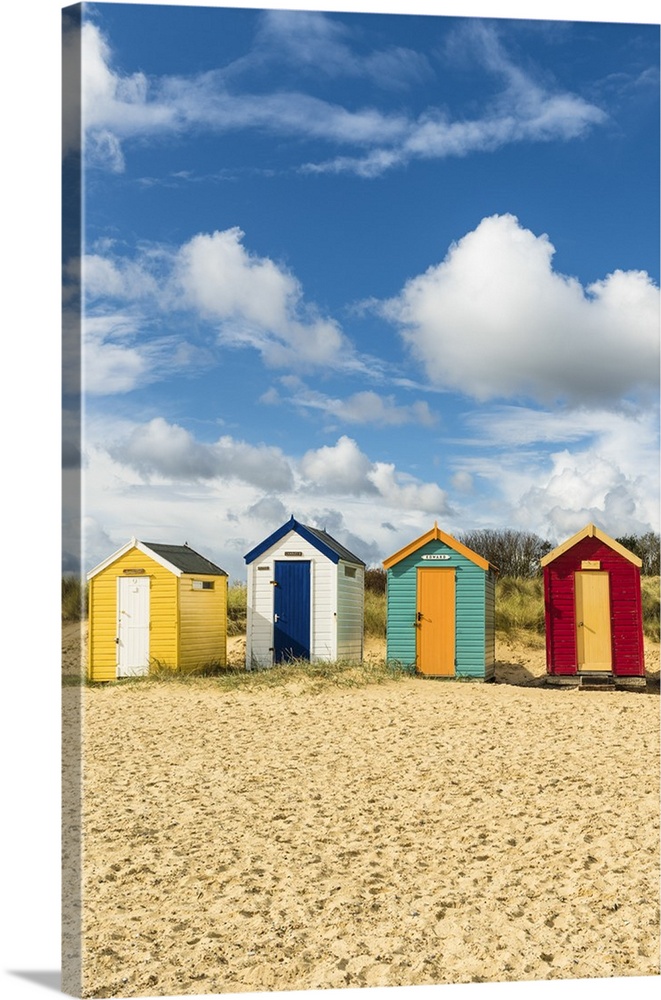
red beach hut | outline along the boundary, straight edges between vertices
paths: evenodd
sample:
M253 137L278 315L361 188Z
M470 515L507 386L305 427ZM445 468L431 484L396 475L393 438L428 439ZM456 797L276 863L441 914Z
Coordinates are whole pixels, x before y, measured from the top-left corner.
M640 574L641 559L591 523L541 559L544 577L547 676L550 683L601 683L635 687L645 685L645 676Z

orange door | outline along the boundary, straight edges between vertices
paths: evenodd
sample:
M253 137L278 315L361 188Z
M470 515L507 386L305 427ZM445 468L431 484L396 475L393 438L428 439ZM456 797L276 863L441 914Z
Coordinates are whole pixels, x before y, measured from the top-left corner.
M437 676L455 676L455 569L419 568L417 576L417 671L423 674Z
M578 671L612 671L610 598L608 573L596 571L575 572L576 635L578 667Z

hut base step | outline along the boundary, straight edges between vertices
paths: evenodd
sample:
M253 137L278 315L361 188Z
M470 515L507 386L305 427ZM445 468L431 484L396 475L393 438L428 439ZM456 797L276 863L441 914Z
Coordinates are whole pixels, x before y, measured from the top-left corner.
M552 686L577 688L581 690L638 690L646 688L646 680L644 676L626 677L617 677L610 673L591 673L589 674L581 674L558 676L546 676L546 684Z
M615 685L613 675L609 673L600 674L598 673L592 673L587 675L583 674L578 675L579 685L579 690L615 690Z

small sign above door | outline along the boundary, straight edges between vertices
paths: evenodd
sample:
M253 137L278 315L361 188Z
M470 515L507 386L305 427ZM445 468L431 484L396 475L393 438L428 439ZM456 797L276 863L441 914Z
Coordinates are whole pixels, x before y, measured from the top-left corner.
M599 570L601 567L600 561L596 560L582 560L581 565L581 570Z
M450 554L423 554L421 557L422 560L433 561L445 561L451 558Z

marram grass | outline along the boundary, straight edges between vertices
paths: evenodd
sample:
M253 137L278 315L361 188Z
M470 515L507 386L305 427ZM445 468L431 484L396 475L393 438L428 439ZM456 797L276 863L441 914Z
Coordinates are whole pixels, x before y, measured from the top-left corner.
M209 664L189 672L176 671L164 664L154 663L147 676L123 679L108 682L109 686L140 687L154 683L170 683L190 686L201 685L225 691L241 690L290 689L314 693L334 688L358 688L400 679L409 675L397 665L388 664L383 660L368 659L361 662L346 660L312 662L302 659L294 659L267 668L247 670L243 667L222 667L216 664Z

